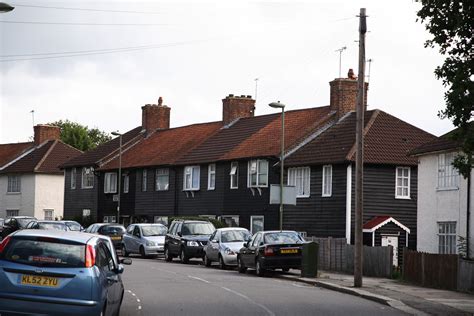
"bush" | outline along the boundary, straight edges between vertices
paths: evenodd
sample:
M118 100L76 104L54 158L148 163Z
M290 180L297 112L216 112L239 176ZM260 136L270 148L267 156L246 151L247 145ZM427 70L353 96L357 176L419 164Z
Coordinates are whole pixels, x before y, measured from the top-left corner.
M171 224L173 220L193 220L208 221L212 223L216 229L221 228L227 227L227 225L223 222L219 220L215 219L205 218L207 217L191 216L178 216L174 217L170 217L168 223Z

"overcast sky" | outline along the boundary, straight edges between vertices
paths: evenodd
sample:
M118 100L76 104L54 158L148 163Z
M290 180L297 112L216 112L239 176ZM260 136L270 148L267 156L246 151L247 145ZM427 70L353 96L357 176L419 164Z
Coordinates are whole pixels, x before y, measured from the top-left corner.
M429 36L423 25L415 20L420 4L410 0L375 1L241 1L73 1L7 0L16 10L0 15L1 118L0 143L27 141L33 135L31 110L35 110L34 119L35 124L67 119L110 132L116 130L124 132L141 124L141 105L156 102L160 95L171 108L171 127L222 119L222 98L231 93L255 96L255 79L258 78L256 115L276 112L266 104L278 100L286 104L288 110L329 105L329 82L339 75L339 55L335 50L347 46L342 55L342 75L351 67L357 74L358 44L358 14L361 7L366 7L368 30L366 44L366 57L372 59L368 97L369 109L381 109L438 136L453 128L449 121L438 119L437 112L444 108L442 83L434 78L433 70L444 61L436 49L424 48L424 42Z

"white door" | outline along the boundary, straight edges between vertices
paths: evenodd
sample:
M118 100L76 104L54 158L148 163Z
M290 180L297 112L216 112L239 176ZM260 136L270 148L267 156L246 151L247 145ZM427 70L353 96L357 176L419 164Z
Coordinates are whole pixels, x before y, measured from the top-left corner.
M381 243L382 246L392 246L393 248L393 264L394 266L398 266L398 236L382 236Z

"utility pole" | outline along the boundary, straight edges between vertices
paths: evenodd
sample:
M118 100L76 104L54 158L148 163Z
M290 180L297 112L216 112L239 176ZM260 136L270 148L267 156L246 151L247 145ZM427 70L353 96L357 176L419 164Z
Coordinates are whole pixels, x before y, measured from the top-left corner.
M362 223L363 219L363 145L364 147L363 135L365 104L365 34L367 29L366 24L366 12L365 8L361 8L359 18L359 60L358 83L357 103L356 114L356 142L357 146L356 155L356 159L355 210L355 235L354 268L354 287L362 287L363 259L363 227Z

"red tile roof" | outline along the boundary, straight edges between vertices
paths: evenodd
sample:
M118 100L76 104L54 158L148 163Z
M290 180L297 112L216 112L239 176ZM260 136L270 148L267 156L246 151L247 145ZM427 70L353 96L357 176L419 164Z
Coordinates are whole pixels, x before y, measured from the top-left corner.
M391 222L393 223L404 230L409 233L411 232L410 229L392 217L390 216L377 216L366 222L363 226L363 231L366 232L372 232L385 225Z
M363 229L372 229L377 226L381 224L391 218L390 216L379 216L375 217L370 220L363 225Z
M0 144L0 168L10 162L23 153L30 149L34 146L34 142L26 142L24 143Z

